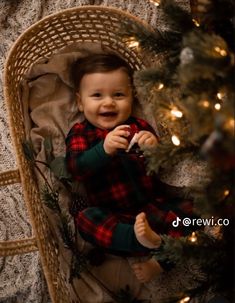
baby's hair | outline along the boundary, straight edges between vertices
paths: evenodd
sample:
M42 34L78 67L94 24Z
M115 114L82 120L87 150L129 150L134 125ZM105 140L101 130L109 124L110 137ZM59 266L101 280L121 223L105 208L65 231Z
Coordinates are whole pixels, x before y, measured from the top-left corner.
M71 75L76 92L79 88L81 80L85 74L97 73L102 72L108 72L116 70L120 68L124 68L123 69L127 74L130 78L131 84L132 84L133 75L133 71L127 63L127 62L117 55L113 54L95 54L82 58L80 58L74 62L74 63L71 70Z

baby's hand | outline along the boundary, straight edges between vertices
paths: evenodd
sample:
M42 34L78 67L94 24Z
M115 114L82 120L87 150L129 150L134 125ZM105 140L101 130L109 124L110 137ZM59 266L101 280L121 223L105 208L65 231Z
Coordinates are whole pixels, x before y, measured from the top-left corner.
M113 130L108 133L104 141L104 146L103 144L104 149L107 154L112 155L116 153L118 149L127 149L129 143L127 139L127 138L130 134L130 132L126 129L128 129L128 125L119 125Z
M152 148L156 147L158 143L158 139L157 138L154 134L149 131L148 131L143 130L138 133L137 142L140 147L151 148Z

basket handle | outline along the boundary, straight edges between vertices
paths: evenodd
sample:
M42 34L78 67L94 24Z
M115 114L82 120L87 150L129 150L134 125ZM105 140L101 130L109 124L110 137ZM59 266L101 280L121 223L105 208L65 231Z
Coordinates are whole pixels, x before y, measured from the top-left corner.
M9 184L21 183L21 181L20 174L18 169L14 170L11 170L3 172L0 173L0 187L2 186L11 185Z
M22 239L10 241L0 241L0 257L12 256L17 255L33 252L38 250L38 249L35 237L31 237L31 238Z

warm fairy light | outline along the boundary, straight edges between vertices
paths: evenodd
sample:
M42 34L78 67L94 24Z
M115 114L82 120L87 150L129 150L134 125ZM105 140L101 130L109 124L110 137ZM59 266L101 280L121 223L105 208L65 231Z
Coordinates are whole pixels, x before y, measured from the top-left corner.
M177 146L181 145L180 144L180 141L178 137L175 135L174 134L171 138L173 144Z
M195 19L192 19L192 20L195 25L195 26L200 27L200 23Z
M165 84L161 83L157 86L157 90L159 90L163 89L164 85Z
M214 50L222 56L224 57L227 56L227 51L225 49L221 49L221 48L217 46L213 48L215 49Z
M191 236L188 237L188 240L192 242L196 242L197 241L197 237L195 232L192 232Z
M224 96L225 95L221 92L219 92L217 93L217 97L219 100L223 100L222 99Z
M159 6L161 2L160 0L151 0L149 1L155 5L155 6Z
M162 90L164 86L164 84L162 83L157 83L159 84L155 84L153 87L153 90L158 91Z
M235 120L233 118L228 120L228 124L229 128L230 128L234 129L235 125Z
M179 303L184 303L189 302L190 298L189 296L188 296L184 298L179 301Z
M174 117L179 118L181 118L183 115L183 113L179 110L177 108L173 108L171 111L171 113Z
M215 109L219 111L221 108L221 104L220 103L216 103L214 106Z
M217 98L221 100L222 98L222 94L221 93L217 93Z
M207 108L210 106L210 102L206 100L202 100L199 104L204 107Z
M156 92L162 90L164 88L164 84L162 83L159 83L155 84L152 88L152 90Z
M126 45L127 43L128 47L133 48L138 48L139 46L139 42L134 38L136 37L131 37L126 40Z
M229 190L225 190L223 194L224 194L225 197L229 195L230 193L230 191Z
M196 242L197 241L197 237L195 232L192 232L191 236L188 237L188 240L192 242Z
M234 131L235 127L235 122L234 118L229 118L225 123L225 127L224 125L225 129L227 129L229 131Z

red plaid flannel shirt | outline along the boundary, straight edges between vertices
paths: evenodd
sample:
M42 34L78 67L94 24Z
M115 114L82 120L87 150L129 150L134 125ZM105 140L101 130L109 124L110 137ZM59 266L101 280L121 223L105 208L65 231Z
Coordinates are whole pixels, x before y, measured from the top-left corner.
M157 233L163 233L177 237L185 233L181 226L177 229L172 226L172 221L175 220L177 215L188 214L192 214L192 204L188 201L182 201L175 207L175 199L169 203L166 199L162 184L157 180L156 176L147 176L145 168L145 159L134 154L124 153L118 153L114 156L110 156L106 154L103 148L104 139L109 130L103 130L95 127L86 121L75 124L70 131L66 139L67 152L66 153L66 159L68 168L73 177L79 181L83 182L88 195L88 204L91 206L97 206L98 208L90 208L89 212L80 212L76 217L77 225L79 229L92 243L111 248L111 244L114 231L116 225L119 221L134 224L136 214L144 210L152 227ZM124 123L135 127L139 130L155 131L144 120L132 117ZM104 209L111 210L106 214ZM98 207L104 207L102 211Z
M70 131L66 139L66 144L67 148L66 155L67 167L74 178L84 183L88 196L88 204L94 206L102 206L117 209L130 209L135 208L139 205L143 205L153 200L154 187L152 177L147 176L145 168L145 159L134 154L123 153L112 156L107 155L103 148L104 139L109 130L103 130L95 127L86 120L84 122L75 124ZM124 124L135 125L137 131L146 130L154 132L153 128L146 122L142 119L131 117Z

